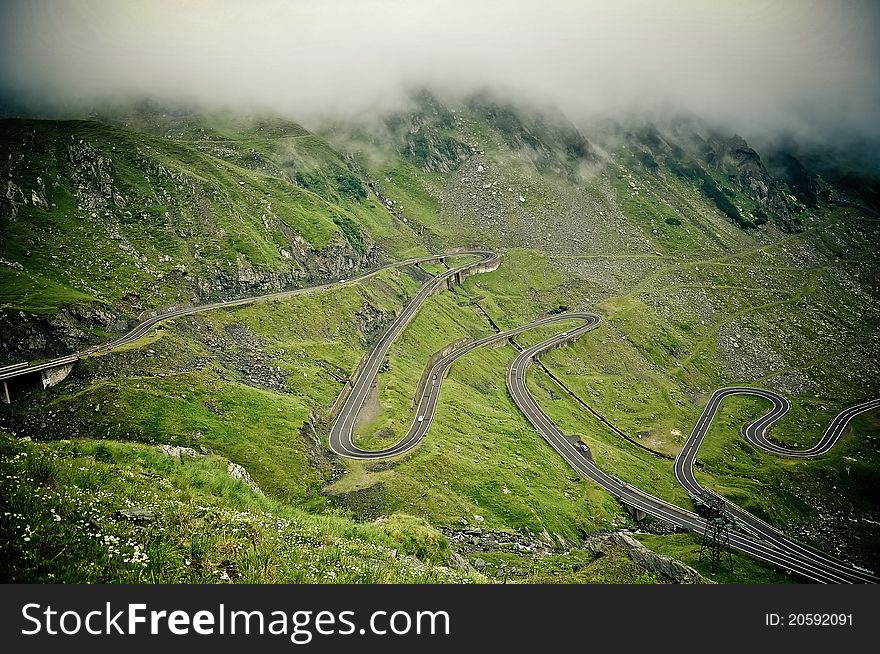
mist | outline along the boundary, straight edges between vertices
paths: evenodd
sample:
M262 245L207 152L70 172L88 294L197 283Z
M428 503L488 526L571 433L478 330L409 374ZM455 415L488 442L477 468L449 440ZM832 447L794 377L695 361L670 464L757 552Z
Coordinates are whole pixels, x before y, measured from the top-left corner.
M249 111L273 111L307 123L322 117L347 117L402 107L408 89L426 86L442 96L461 96L485 87L527 101L555 105L578 123L600 115L618 117L685 111L744 134L763 137L783 131L817 138L880 138L880 40L876 37L880 16L877 3L797 0L713 2L683 0L673 4L639 0L592 3L581 1L396 1L325 0L321 2L200 0L135 2L127 0L6 1L0 9L0 92L7 106L30 112L68 112L146 97L162 102Z

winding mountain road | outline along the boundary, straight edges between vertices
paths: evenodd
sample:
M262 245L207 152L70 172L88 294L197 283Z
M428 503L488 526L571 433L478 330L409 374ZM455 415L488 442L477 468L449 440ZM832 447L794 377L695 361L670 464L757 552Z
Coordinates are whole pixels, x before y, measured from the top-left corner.
M16 363L0 368L0 381L11 379L67 364L101 351L110 350L133 342L143 337L157 324L178 317L219 309L236 307L267 300L287 298L364 281L392 268L402 268L422 263L444 260L447 256L474 255L479 257L478 261L461 266L429 282L434 290L448 278L456 274L465 274L471 268L497 261L499 255L486 249L463 248L446 254L430 255L403 260L383 265L345 280L341 280L284 291L206 304L177 307L158 312L139 323L127 333L115 340L74 353L42 361ZM415 308L425 298L421 297Z
M743 432L745 439L754 446L771 454L804 459L820 456L828 452L844 433L850 421L859 414L880 408L880 399L874 399L846 408L836 415L814 446L802 449L788 448L772 442L768 438L769 428L789 411L791 404L786 398L774 392L763 389L744 387L726 387L715 391L675 461L674 470L676 478L693 498L710 494L717 497L721 496L700 484L695 477L694 470L697 454L724 399L737 395L752 396L766 399L772 403L771 409L761 417L745 425ZM725 500L731 514L741 527L770 543L793 552L809 555L819 554L785 537L782 532L733 503Z
M110 343L46 361L15 364L0 368L0 381L71 363L95 353L131 343L147 334L154 325L170 319L211 310L240 306L263 300L289 297L363 281L385 270L441 260L451 256L474 255L478 260L453 268L428 280L402 310L356 372L329 436L329 448L338 455L354 459L380 459L401 455L415 448L428 431L435 413L444 376L456 360L479 347L507 339L534 328L562 321L580 320L584 324L520 351L507 371L506 382L512 400L555 451L579 473L591 479L623 503L683 529L702 533L706 523L699 515L644 492L598 468L589 451L574 437L565 435L540 407L526 385L526 372L540 354L578 338L598 325L601 317L583 312L550 315L520 327L465 343L439 360L426 373L422 392L411 428L399 442L382 450L368 451L354 445L353 429L366 398L393 341L406 327L427 297L469 274L493 269L498 266L499 255L486 249L463 249L446 254L417 257L382 266L351 278L303 288L197 306L175 307L149 317L126 334ZM723 388L714 393L696 426L675 461L675 477L694 498L709 492L698 483L692 470L699 449L723 399L732 395L745 394L766 398L774 405L769 412L745 427L745 438L755 446L773 454L803 458L821 456L834 446L854 416L880 407L880 398L847 408L837 415L815 446L797 451L771 442L766 435L771 425L787 412L791 404L783 397L766 389ZM736 523L730 535L731 545L741 551L812 580L825 583L876 583L880 580L870 572L851 566L787 538L777 529L727 501Z
M338 455L354 459L381 459L402 455L416 447L429 430L438 403L443 379L450 366L458 359L477 348L503 340L537 327L562 321L581 320L584 324L521 351L507 371L506 383L513 401L554 450L578 472L597 483L623 503L689 531L703 532L706 523L699 515L644 492L603 471L575 438L565 435L540 407L526 385L526 370L540 354L578 338L599 324L600 316L583 312L552 315L512 330L502 332L463 344L433 364L424 376L424 389L417 403L413 421L407 433L394 445L380 450L364 450L353 443L354 425L394 338L413 317L427 292L413 299L395 323L369 354L338 414L329 436L329 448ZM877 583L880 579L869 572L835 559L785 537L780 531L728 501L737 522L730 536L731 545L741 551L812 580L825 583ZM675 462L676 479L696 498L706 491L693 478L693 464L700 445L723 399L733 394L751 394L771 399L774 409L746 427L746 436L750 442L770 452L801 457L818 456L828 451L837 441L851 419L860 413L880 407L880 399L850 407L838 415L815 446L804 450L789 450L767 441L767 429L786 412L791 404L779 395L762 389L728 388L716 392ZM433 285L429 281L423 290Z
M352 391L339 411L339 415L330 432L328 447L337 454L354 459L381 459L403 454L414 448L426 433L434 417L443 379L449 367L458 359L479 347L507 339L537 327L575 318L584 317L588 314L559 314L543 318L524 326L484 337L464 344L434 364L425 376L424 389L417 405L413 421L407 433L395 444L382 450L363 450L353 443L353 429L368 393L376 378L375 372L371 376L368 371L379 370L390 346L390 341L383 341L370 353L364 372L356 377Z
M552 338L522 351L510 366L507 375L507 386L514 401L526 417L548 442L574 469L595 482L624 503L676 526L699 533L705 530L705 521L700 516L633 487L598 467L594 461L565 435L540 407L526 386L526 371L537 356L594 328L599 323L599 317L592 314L568 314L585 319L585 324L578 329ZM856 568L788 539L779 531L727 501L728 506L736 511L737 523L730 535L731 545L739 550L815 581L827 583L877 583L880 579L869 572ZM694 431L700 440L691 437L676 461L676 471L680 466L679 461L689 461L692 466L696 452L725 394L710 403ZM839 423L833 428L839 434L846 425ZM854 415L846 411L841 414L847 422ZM755 422L768 426L763 418Z

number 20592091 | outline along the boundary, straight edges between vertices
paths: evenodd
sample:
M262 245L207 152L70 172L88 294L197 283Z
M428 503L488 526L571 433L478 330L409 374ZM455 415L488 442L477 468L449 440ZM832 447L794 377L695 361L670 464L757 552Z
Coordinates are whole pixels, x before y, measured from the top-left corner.
M848 613L765 613L765 626L853 626L853 615Z

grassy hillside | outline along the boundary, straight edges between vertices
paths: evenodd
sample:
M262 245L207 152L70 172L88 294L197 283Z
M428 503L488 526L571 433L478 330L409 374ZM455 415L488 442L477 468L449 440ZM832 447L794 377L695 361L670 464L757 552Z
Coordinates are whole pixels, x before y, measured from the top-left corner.
M770 387L791 397L795 408L774 430L774 438L802 445L813 441L837 409L880 393L877 266L878 222L851 208L786 199L786 180L771 180L773 192L762 197L741 181L766 174L753 160L733 160L730 142L702 134L720 158L717 165L674 136L597 130L580 138L569 124L491 102L443 108L432 99L414 115L390 117L380 129L338 124L315 135L288 121L209 116L134 115L102 123L4 122L2 133L13 176L29 203L4 204L0 290L12 344L45 337L44 350L65 348L54 334L81 328L85 338L102 339L143 308L302 284L377 262L465 244L484 244L504 252L501 267L430 298L391 350L355 431L359 445L378 448L399 439L413 419L412 396L430 356L451 342L515 327L551 312L588 308L604 317L600 327L570 346L551 351L530 374L528 385L554 421L589 444L599 466L682 507L691 503L672 476L672 461L714 388L733 383ZM206 449L208 456L193 466L218 471L227 459L244 466L275 508L354 530L367 529L370 543L388 543L374 519L400 513L418 516L417 531L436 543L435 530L513 533L575 552L585 534L633 525L618 502L567 467L519 414L506 392L503 372L515 355L513 344L475 351L452 365L434 422L422 446L400 459L373 463L339 460L325 448L331 406L360 359L422 282L442 265L382 273L366 284L177 319L129 347L81 362L67 382L11 406L0 406L0 422L16 434L47 442L39 445L80 460L107 438L116 466L160 443ZM701 481L801 539L869 566L875 566L880 504L874 496L876 416L863 417L830 457L814 462L787 461L753 452L738 436L741 424L761 408L754 403L733 401L724 408L702 451ZM549 555L531 563L491 549L467 555L485 560L489 572L517 567L517 580L638 580L642 574L612 558L576 569ZM697 539L653 533L644 542L693 564ZM744 558L735 571L716 574L718 581L779 581L777 574ZM524 347L566 327L524 333L515 340ZM105 320L71 308L101 305L113 314ZM377 579L416 579L391 565ZM613 423L627 438L598 422L587 406ZM46 209L30 197L45 182ZM166 533L162 541L186 543L186 534ZM187 477L180 493L202 484ZM303 576L304 557L289 565Z
M0 203L0 303L2 324L19 338L5 349L10 360L65 350L88 339L97 340L105 330L118 330L146 309L272 291L330 277L339 277L377 262L426 251L414 232L374 197L368 196L363 181L330 146L292 122L264 121L230 123L219 119L178 119L151 124L135 121L129 126L82 121L68 122L5 120L0 125L0 168L10 184ZM64 309L63 326L50 319Z
M213 456L202 459L172 459L147 446L110 441L64 440L46 444L27 443L0 434L0 459L5 473L0 484L0 506L5 517L0 523L0 568L3 582L98 583L467 583L482 580L479 574L457 572L446 565L451 554L445 538L416 518L397 514L380 523L356 524L341 516L315 516L257 493L226 474L226 460Z

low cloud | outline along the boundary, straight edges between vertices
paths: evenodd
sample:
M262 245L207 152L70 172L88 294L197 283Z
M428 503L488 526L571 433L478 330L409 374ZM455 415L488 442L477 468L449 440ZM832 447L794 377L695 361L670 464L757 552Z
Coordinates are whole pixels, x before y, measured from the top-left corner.
M404 100L406 88L424 85L448 94L464 94L487 86L531 101L555 104L577 121L598 114L622 115L650 111L690 111L744 133L764 134L784 130L817 135L880 136L880 78L878 74L880 13L875 3L797 0L709 2L694 0L664 3L647 0L588 1L325 0L321 2L200 0L135 2L128 0L24 0L4 3L0 13L0 87L8 105L40 109L82 107L146 96L162 101L248 109L269 109L301 119L317 115L352 114L395 107Z

